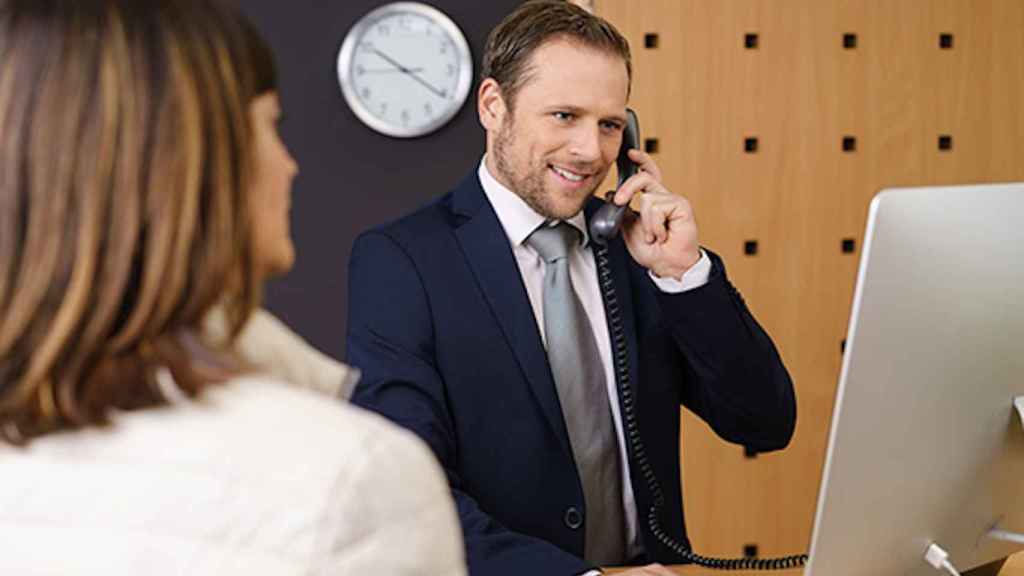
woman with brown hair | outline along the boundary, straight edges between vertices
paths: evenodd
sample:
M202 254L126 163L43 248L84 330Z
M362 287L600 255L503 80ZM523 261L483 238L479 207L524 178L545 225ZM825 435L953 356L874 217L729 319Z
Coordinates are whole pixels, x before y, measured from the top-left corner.
M222 307L229 336L240 333L257 304L268 251L281 242L261 239L271 223L287 226L287 197L295 166L276 133L277 104L258 54L266 48L231 5L209 0L0 0L0 479L0 573L7 574L336 574L464 574L462 542L448 489L429 453L414 438L373 416L259 375L233 352L231 338L214 344L202 333L204 319L214 307Z
M272 53L253 28L246 24L243 29L249 42L255 77L257 95L251 107L253 120L267 137L256 140L254 153L266 160L257 164L251 188L252 202L259 207L254 216L255 271L262 281L289 272L294 264L295 252L290 232L289 217L291 182L299 169L279 138L276 127L280 118L280 106L277 95L277 77ZM321 392L335 398L348 399L359 376L359 370L345 365L318 351L274 316L265 310L257 308L234 340L232 349L253 366L293 385ZM231 336L224 307L217 307L205 316L204 335L221 343Z

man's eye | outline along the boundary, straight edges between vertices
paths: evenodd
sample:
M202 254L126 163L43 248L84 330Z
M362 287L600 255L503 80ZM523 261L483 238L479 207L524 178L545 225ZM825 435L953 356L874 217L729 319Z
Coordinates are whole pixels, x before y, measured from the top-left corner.
M556 119L565 121L570 120L574 117L572 113L568 112L556 112L553 114Z

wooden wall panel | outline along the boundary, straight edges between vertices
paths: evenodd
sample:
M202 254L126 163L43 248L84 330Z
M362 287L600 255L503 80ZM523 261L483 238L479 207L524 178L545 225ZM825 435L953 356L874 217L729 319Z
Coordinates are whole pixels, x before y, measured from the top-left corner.
M788 554L807 550L846 329L869 202L880 189L891 186L1024 180L1024 164L1017 157L1024 141L1024 1L1005 0L593 0L594 10L614 23L629 38L634 54L633 106L640 116L642 137L659 139L658 159L670 189L687 196L695 206L703 243L725 257L731 278L778 345L797 386L798 426L792 446L783 452L746 459L741 449L718 440L703 423L686 414L683 433L683 467L687 519L696 549L703 554L739 555L746 543L757 543L762 555ZM939 49L939 34L953 33L953 49ZM658 48L644 49L644 34L658 33ZM939 135L952 135L952 151L939 151ZM758 137L757 153L743 151L746 137ZM857 34L856 49L844 49L843 34ZM743 254L746 240L759 242L756 256ZM758 34L757 49L745 49L745 34ZM856 138L856 150L843 152L843 136ZM855 241L854 253L841 252L843 239ZM957 259L971 255L951 255L951 272Z

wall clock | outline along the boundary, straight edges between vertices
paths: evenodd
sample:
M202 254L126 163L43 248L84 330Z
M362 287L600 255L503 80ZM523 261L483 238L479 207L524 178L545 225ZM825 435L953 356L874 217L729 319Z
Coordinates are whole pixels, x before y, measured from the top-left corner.
M371 11L354 24L345 37L337 59L338 80L347 103L358 118L374 130L390 136L408 138L425 135L444 125L459 111L467 98L473 77L473 63L468 44L463 34L452 20L435 8L419 2L393 2Z

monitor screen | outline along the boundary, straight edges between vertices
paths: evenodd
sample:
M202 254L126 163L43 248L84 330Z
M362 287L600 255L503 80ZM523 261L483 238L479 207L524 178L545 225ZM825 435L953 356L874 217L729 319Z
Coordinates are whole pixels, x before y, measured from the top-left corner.
M922 559L931 542L947 550L951 564L962 571L1007 556L1024 546L989 537L992 528L1024 534L1024 425L1013 400L1024 395L1024 184L894 189L883 191L872 201L824 467L807 574L814 576L925 575L937 573Z

